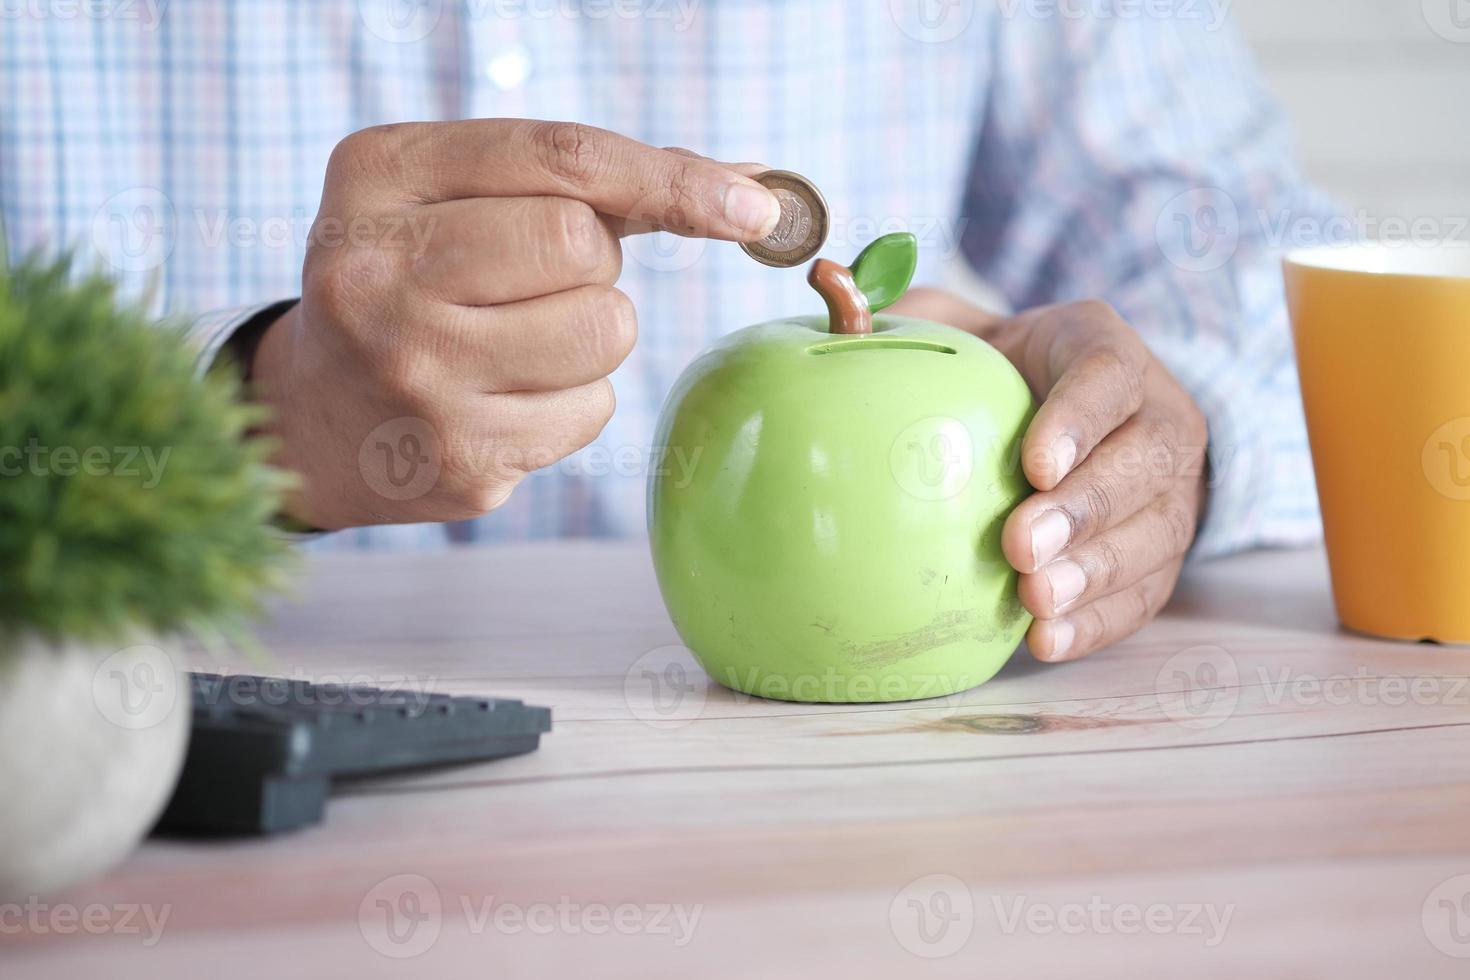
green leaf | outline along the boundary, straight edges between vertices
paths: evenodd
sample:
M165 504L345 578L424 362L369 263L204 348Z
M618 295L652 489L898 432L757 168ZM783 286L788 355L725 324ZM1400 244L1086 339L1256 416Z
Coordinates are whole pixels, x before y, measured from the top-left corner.
M865 248L851 266L854 281L866 297L872 311L877 312L893 304L903 295L912 280L917 264L917 241L913 234L905 232L886 235L877 239Z

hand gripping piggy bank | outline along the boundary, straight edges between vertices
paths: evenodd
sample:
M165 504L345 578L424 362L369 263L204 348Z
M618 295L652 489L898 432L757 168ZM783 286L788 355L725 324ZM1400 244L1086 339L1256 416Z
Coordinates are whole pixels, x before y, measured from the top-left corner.
M808 702L881 702L940 697L989 681L1017 648L1030 622L999 544L1003 522L1030 490L1020 467L1020 444L1035 407L1026 383L1008 361L985 341L954 328L907 317L874 316L906 291L918 257L914 236L902 234L877 239L848 270L828 260L817 260L808 279L826 301L829 314L771 321L735 332L695 360L677 382L662 411L655 445L687 462L685 467L659 467L649 482L649 524L653 558L662 595L680 636L712 678L731 689L766 698Z

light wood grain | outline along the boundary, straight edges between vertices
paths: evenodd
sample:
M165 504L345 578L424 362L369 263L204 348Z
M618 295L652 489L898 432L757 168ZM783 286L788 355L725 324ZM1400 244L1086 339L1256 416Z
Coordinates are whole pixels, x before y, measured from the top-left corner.
M324 826L275 840L218 843L150 842L122 870L65 898L74 905L142 903L171 910L161 942L146 949L136 936L0 935L5 976L387 976L816 976L975 975L1453 977L1470 965L1435 948L1451 922L1430 894L1470 867L1470 652L1354 637L1336 628L1319 553L1258 554L1194 569L1161 620L1119 648L1071 666L1045 667L1020 654L994 682L955 698L888 706L799 705L748 699L707 683L676 645L641 547L569 544L413 556L325 555L313 559L301 592L263 632L272 659L212 666L527 698L555 707L557 728L534 756L341 786ZM687 943L657 928L592 936L577 917L541 936L483 918L487 900L523 910L560 903L574 910L675 906L699 916ZM440 902L436 939L417 959L385 957L378 898L402 896L401 875L422 876ZM951 876L969 897L968 941L947 959L905 931L915 896L939 911L932 875ZM682 709L659 716L641 688L648 653L688 666ZM1218 938L1182 925L1190 908L1230 917ZM1129 909L1174 918L1168 929L1127 931ZM1091 906L1104 911L1078 928L1046 928L1047 915L1082 915ZM1016 908L1042 916L1030 925L1009 925Z

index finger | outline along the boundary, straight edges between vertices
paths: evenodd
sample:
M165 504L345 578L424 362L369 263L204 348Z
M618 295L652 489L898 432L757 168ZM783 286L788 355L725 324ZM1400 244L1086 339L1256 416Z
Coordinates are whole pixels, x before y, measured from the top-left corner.
M367 129L345 139L340 150L352 162L351 171L384 179L398 197L420 203L480 197L560 196L581 200L603 214L656 226L680 235L739 241L756 241L773 231L781 215L777 198L757 182L710 161L655 148L608 131L577 123L503 119L474 119L440 123L413 123Z

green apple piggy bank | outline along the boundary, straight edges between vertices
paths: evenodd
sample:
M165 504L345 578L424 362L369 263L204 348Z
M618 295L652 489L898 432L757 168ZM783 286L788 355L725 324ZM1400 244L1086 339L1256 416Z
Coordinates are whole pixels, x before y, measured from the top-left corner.
M828 316L779 320L739 330L699 357L678 380L663 410L656 442L664 456L649 482L649 518L652 553L662 595L680 636L710 675L728 688L765 698L809 702L882 702L939 697L989 681L1017 648L1031 620L1017 598L1016 575L1001 554L1000 531L1009 513L1030 491L1020 467L1020 443L1035 408L1027 385L1010 363L986 342L957 329L913 318L873 315L907 290L918 252L912 235L879 238L849 269L823 259L814 264L810 280L827 302Z

